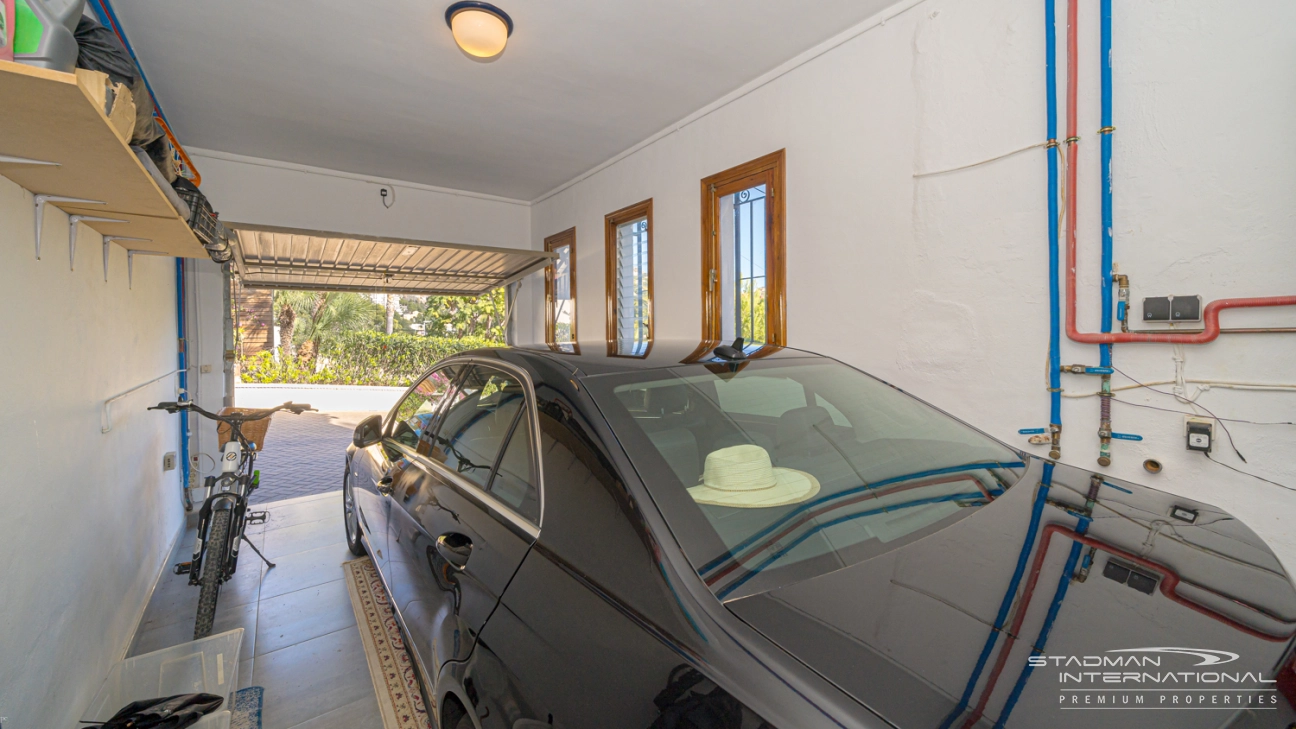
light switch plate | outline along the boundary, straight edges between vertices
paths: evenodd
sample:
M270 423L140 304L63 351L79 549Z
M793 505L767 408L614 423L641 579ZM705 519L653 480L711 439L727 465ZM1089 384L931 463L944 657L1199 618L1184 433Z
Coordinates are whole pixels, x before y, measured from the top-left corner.
M168 471L175 470L177 463L177 456L175 452L169 452L163 455L163 470Z

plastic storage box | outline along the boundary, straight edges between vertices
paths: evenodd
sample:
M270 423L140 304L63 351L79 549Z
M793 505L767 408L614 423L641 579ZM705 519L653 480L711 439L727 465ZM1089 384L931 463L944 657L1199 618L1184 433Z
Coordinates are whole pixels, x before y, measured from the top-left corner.
M122 708L133 701L189 693L207 693L222 696L226 700L217 710L194 725L195 729L221 729L229 726L233 695L236 689L243 629L238 629L120 661L113 665L106 679L83 717L83 722L105 722Z

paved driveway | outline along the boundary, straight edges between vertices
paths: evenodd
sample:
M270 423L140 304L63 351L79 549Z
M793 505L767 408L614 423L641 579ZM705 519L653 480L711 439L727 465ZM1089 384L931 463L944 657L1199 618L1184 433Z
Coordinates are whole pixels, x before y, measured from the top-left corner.
M372 412L309 412L298 415L280 412L274 415L266 439L265 449L257 456L256 467L261 473L260 486L249 499L253 505L339 490L344 469L345 450L351 441L355 426Z

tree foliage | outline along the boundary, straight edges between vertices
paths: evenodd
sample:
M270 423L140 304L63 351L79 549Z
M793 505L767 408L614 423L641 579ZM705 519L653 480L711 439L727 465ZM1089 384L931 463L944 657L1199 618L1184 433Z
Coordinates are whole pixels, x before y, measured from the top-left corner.
M504 341L504 325L506 310L504 289L500 288L490 293L475 297L447 296L428 296L424 302L420 318L428 336L443 336L458 337L469 336L482 337L500 343Z
M275 291L274 302L280 324L280 335L285 349L290 356L300 356L310 359L347 332L374 330L383 323L385 308L368 297L354 293L332 292ZM287 332L283 331L286 319L292 323Z

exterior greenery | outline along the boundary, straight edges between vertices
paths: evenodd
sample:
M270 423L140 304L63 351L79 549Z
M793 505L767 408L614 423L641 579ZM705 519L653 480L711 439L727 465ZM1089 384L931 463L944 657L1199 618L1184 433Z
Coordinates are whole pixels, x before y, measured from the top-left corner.
M289 357L281 350L277 361L272 352L263 352L243 360L241 364L241 380L248 383L338 384L350 385L406 386L435 362L454 353L486 347L501 346L501 342L479 337L424 337L401 333L389 335L372 331L347 332L324 346L318 364L301 357Z
M275 352L262 352L240 359L240 380L249 383L328 384L391 386L405 386L437 360L465 350L504 345L505 293L500 289L480 297L414 296L391 297L389 307L406 313L387 321L386 308L364 294L280 291L274 294L274 314L283 345Z

